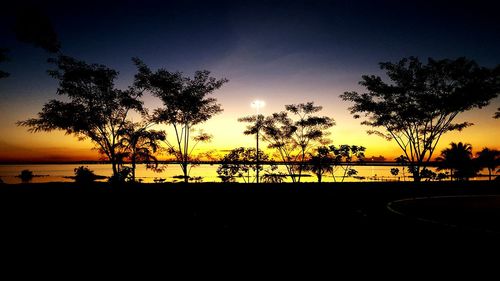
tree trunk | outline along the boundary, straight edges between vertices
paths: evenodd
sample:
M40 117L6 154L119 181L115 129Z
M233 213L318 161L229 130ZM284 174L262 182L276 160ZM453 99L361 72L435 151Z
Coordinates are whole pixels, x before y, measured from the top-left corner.
M256 182L258 185L259 181L259 132L257 129L256 140Z
M187 171L188 164L187 162L183 162L182 165L182 169L184 177L184 182L187 183L189 182L188 173L188 169Z
M135 182L136 180L135 171L136 173L136 161L135 157L132 157L132 182Z

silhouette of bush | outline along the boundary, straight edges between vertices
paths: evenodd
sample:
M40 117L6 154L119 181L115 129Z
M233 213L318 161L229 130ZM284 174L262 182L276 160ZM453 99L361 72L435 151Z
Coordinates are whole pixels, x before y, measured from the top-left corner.
M108 180L109 183L114 184L119 184L124 183L131 178L132 169L129 167L122 167L122 169L115 174L111 176Z
M27 169L21 171L20 175L17 176L23 181L21 182L30 182L34 176L33 177L33 172Z
M79 167L74 169L75 175L75 182L80 183L89 183L94 182L97 177L92 170L91 170L87 167L81 166Z

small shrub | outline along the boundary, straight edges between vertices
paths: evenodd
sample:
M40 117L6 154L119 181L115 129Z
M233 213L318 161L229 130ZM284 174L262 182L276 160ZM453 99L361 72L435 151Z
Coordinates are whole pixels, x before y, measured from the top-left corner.
M18 177L21 178L22 182L30 182L33 178L33 172L27 169L24 170L23 169Z
M94 181L97 178L93 171L88 168L88 167L81 166L79 167L74 169L75 175L75 182L80 183L90 183Z

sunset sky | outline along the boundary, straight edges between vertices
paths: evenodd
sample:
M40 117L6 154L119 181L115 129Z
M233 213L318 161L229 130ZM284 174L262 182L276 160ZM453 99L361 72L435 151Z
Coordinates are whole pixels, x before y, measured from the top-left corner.
M242 146L254 146L254 137L243 136L244 125L237 122L237 118L256 113L249 104L257 98L267 103L260 113L267 114L283 110L285 104L313 101L324 108L321 113L334 118L337 124L331 131L334 144L355 144L367 147L367 155L383 155L391 159L401 154L395 142L389 142L379 137L366 135L367 128L352 118L347 109L350 105L340 99L339 95L346 91L364 91L358 84L362 74L381 74L378 62L395 61L408 56L417 56L423 60L432 57L438 59L465 56L476 61L483 66L492 67L500 63L500 21L498 5L493 1L401 1L386 1L39 1L35 2L51 19L62 45L62 52L87 62L104 64L119 71L118 88L125 88L131 84L135 70L130 58L139 57L154 70L160 67L192 75L196 70L209 69L214 77L230 79L215 95L225 111L200 127L214 136L213 142L199 148L223 151ZM0 64L0 69L9 72L12 76L0 80L0 161L68 161L97 159L97 152L92 150L90 142L81 142L61 132L31 134L15 125L16 121L34 117L48 100L56 97L57 81L45 74L52 66L45 62L50 55L41 49L17 42L12 31L16 7L7 7L1 11L0 48L9 48L9 61ZM500 148L500 120L491 118L500 104L498 97L489 107L460 114L458 119L476 123L462 132L446 134L441 140L438 151L453 141L469 142L477 151L483 147ZM143 100L150 110L162 106L158 99L146 95Z

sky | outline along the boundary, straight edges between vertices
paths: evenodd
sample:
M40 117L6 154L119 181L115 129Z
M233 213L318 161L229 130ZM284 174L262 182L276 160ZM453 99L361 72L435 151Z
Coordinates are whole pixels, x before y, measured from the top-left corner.
M324 107L320 114L334 118L337 124L330 130L333 144L355 144L367 147L367 155L383 155L391 159L401 154L396 143L365 133L370 128L361 125L348 112L349 104L338 97L345 91L364 91L358 84L364 74L382 75L378 62L397 61L403 57L416 56L424 60L430 57L438 59L465 56L476 61L483 66L492 67L500 63L500 19L495 1L251 1L78 1L18 1L0 12L0 47L9 49L9 61L0 64L0 69L11 73L10 77L0 80L0 161L70 161L99 159L89 141L80 142L62 132L40 133L33 134L15 125L16 121L34 117L49 99L57 98L57 82L45 72L53 66L46 62L50 55L43 50L17 41L12 29L18 7L35 5L46 13L51 20L62 46L63 53L91 63L100 63L120 71L117 87L125 88L132 83L135 68L131 61L131 57L139 57L153 69L162 68L191 75L197 70L208 69L214 77L230 79L215 95L225 111L199 127L215 137L210 144L199 146L200 150L214 149L223 152L236 147L254 145L254 137L243 135L244 125L236 121L240 117L257 113L250 105L255 98L267 102L261 113L268 114L284 110L284 105L312 101ZM483 147L500 148L499 120L491 118L500 104L498 97L488 107L460 114L457 121L466 120L476 125L463 131L446 134L441 140L438 151L453 141L469 142L477 151ZM143 99L149 109L161 107L161 101L147 94Z

